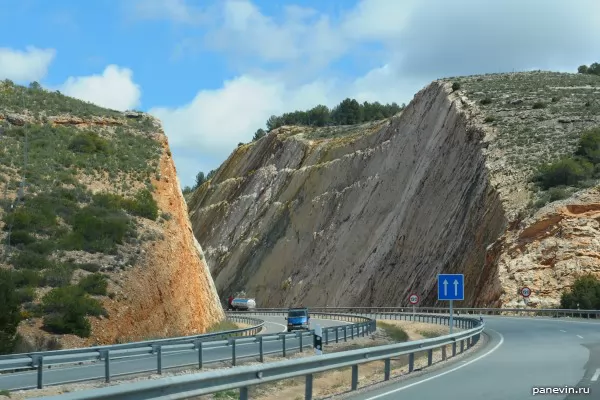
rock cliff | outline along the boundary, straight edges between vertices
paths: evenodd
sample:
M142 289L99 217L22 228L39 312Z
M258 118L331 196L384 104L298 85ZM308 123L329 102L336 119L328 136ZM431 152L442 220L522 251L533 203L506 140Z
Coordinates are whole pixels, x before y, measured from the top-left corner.
M55 337L63 348L205 332L207 328L223 319L224 314L201 247L194 237L166 136L159 121L147 114L134 112L123 113L102 108L35 87L25 88L6 81L0 83L0 173L2 253L0 257L0 267L11 270L23 316L19 331L24 339L14 351L27 351L46 347Z
M407 305L409 293L415 292L421 295L423 306L437 303L436 274L442 273L465 273L466 299L456 306L513 304L509 294L522 285L530 284L535 293L542 281L524 279L538 275L516 273L515 264L525 271L535 270L537 245L517 254L510 244L520 235L533 235L544 217L530 205L538 196L529 181L537 165L571 151L581 129L599 122L593 107L585 108L600 82L594 77L539 72L514 74L500 74L435 81L419 92L402 113L390 119L358 126L330 128L281 127L258 141L237 148L212 179L198 188L188 203L195 236L203 246L216 284L222 296L243 288L257 299L260 306L317 305ZM555 304L561 290L571 283L573 274L557 261L550 267L572 277L558 281L547 301ZM567 206L556 213L568 214L564 224L576 224L574 214ZM452 90L452 83L460 83L459 90Z

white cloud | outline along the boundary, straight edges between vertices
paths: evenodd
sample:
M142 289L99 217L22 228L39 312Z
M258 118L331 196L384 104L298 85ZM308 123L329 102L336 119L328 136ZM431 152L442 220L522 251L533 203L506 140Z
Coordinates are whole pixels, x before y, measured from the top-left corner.
M291 109L303 109L313 106L315 102L327 103L329 99L328 93L332 85L327 82L316 82L296 88L288 88L281 82L249 76L240 76L225 83L222 89L200 91L189 104L175 109L165 108L154 108L148 111L161 119L176 161L179 174L182 184L192 184L194 176L200 168L206 168L205 172L219 165L231 152L239 142L249 142L257 128L264 128L266 120L273 114L280 114Z
M116 65L108 65L101 75L95 75L79 77L69 77L66 81L59 89L66 95L96 104L100 106L121 111L138 107L140 103L141 91L140 87L133 80L133 74L131 70L127 68L122 68Z
M284 5L282 14L277 18L265 14L249 0L220 0L214 9L205 42L211 49L222 52L233 59L240 72L237 78L227 81L220 90L201 90L189 104L175 108L154 108L151 112L163 120L183 184L192 184L196 171L216 168L240 142L248 142L256 129L262 127L270 115L311 107L319 103L333 106L346 97L369 101L408 103L416 92L432 80L445 76L539 68L576 71L578 64L595 62L600 51L600 1L582 0L575 3L541 0L507 0L490 4L476 0L406 0L360 0L353 8L335 13L335 5L323 2L322 11ZM354 62L349 70L333 62L350 56Z
M175 22L193 24L204 21L205 13L201 10L186 3L186 0L138 0L138 1L126 3L131 15L137 18L146 19L162 19L166 18Z
M53 49L40 49L32 46L28 46L25 51L15 50L8 48L0 48L0 79L9 79L21 83L25 82L38 81L42 79L46 76L49 66L55 57L56 51Z

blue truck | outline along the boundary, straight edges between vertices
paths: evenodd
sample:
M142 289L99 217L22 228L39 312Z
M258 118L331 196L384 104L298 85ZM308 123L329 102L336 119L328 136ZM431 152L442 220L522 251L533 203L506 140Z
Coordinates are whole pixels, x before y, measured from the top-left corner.
M308 308L290 308L288 311L288 316L286 317L287 323L287 331L291 332L295 330L310 330L310 317Z

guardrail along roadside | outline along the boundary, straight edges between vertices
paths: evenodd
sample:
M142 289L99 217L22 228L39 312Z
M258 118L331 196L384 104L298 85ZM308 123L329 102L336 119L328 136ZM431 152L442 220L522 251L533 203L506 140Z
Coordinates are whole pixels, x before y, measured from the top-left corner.
M235 389L239 390L239 400L248 400L249 388L255 385L298 377L305 377L305 399L313 399L313 374L351 366L351 390L358 390L358 372L360 364L383 361L384 382L390 379L391 359L408 354L409 363L407 372L413 372L416 354L427 353L428 366L433 365L433 352L439 349L442 353L442 361L468 350L479 341L485 325L479 318L463 317L453 317L453 327L465 329L452 334L445 335L435 338L326 354L294 359L206 372L114 386L51 397L46 399L66 400L73 399L87 400L98 399L114 400L135 399L155 399L172 398L185 399ZM410 313L390 315L379 313L362 315L354 314L345 314L344 318L369 318L368 322L363 323L368 332L374 331L376 320L370 318L378 315L395 319L449 325L450 316ZM283 310L257 310L252 314L281 314ZM333 339L323 334L323 343ZM451 346L451 355L446 354L446 346ZM319 314L312 311L312 315ZM334 327L337 331L341 327Z
M248 328L186 337L172 338L96 347L8 355L0 357L0 371L5 371L0 376L0 389L11 390L41 388L48 386L78 382L101 380L109 383L112 378L128 376L144 373L155 373L162 374L163 370L194 366L201 369L207 364L227 362L235 367L240 359L257 359L263 363L265 355L281 355L285 358L290 352L300 351L313 346L314 331L271 334L258 334L264 326L264 321L258 318L253 318L246 313L228 313L228 320L254 325ZM336 342L350 340L375 330L375 323L371 318L353 315L324 313L312 314L318 317L336 319L353 323L341 326L322 328L327 340ZM63 368L79 364L77 369L68 371ZM270 315L283 313L279 311Z

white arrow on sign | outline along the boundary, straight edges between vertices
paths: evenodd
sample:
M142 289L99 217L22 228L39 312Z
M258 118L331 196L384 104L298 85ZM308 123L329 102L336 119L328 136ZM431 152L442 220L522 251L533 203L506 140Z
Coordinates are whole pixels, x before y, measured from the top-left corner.
M447 289L448 281L445 279L443 283L444 287L444 296L447 296Z
M455 297L459 296L458 295L458 284L459 284L458 280L456 280L454 281L455 291Z

